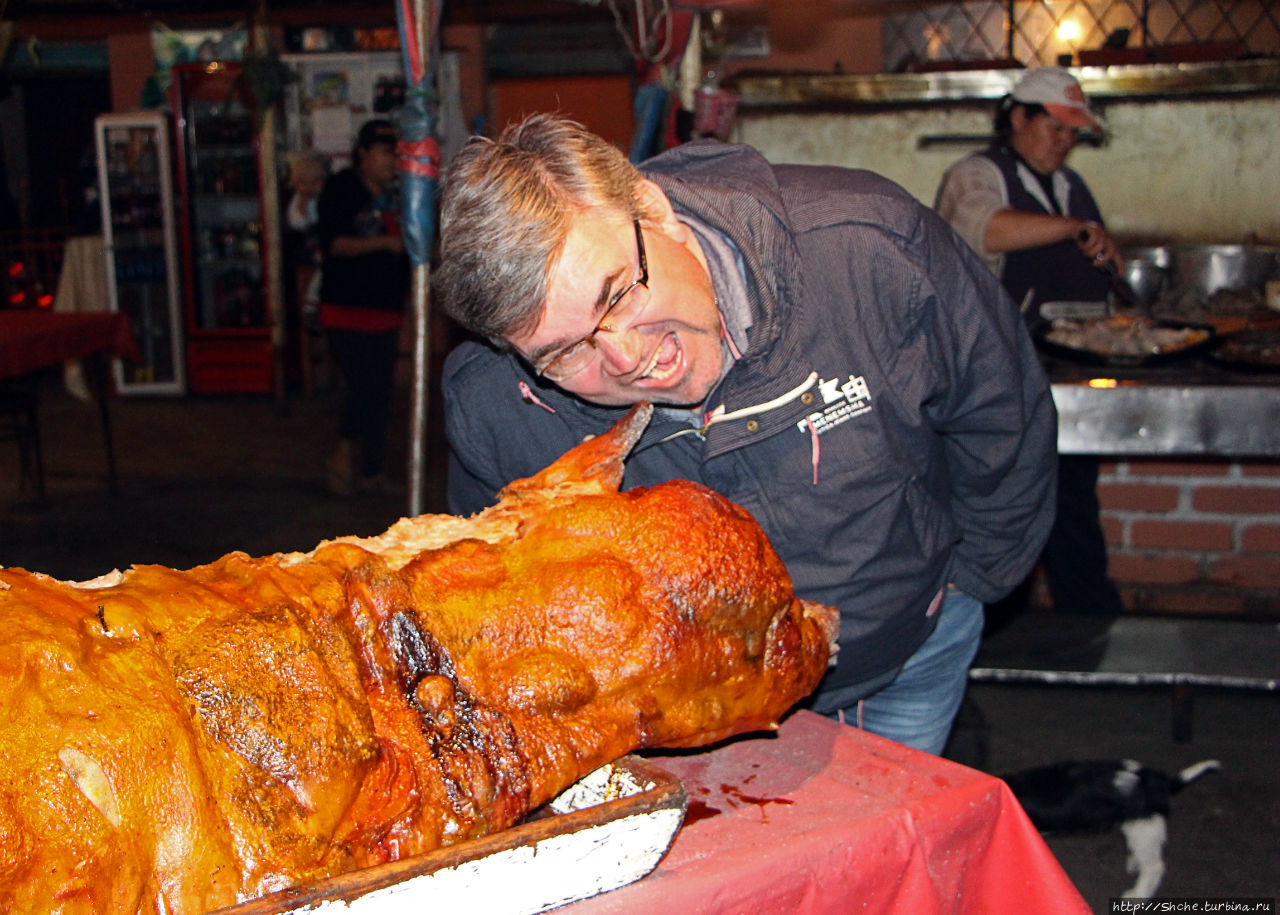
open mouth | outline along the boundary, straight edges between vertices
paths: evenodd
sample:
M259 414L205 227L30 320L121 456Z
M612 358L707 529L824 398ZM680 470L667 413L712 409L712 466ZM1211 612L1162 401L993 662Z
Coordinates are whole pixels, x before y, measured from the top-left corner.
M681 366L683 349L675 332L670 332L665 335L657 346L644 369L635 377L635 381L644 381L659 384L666 382L676 375Z

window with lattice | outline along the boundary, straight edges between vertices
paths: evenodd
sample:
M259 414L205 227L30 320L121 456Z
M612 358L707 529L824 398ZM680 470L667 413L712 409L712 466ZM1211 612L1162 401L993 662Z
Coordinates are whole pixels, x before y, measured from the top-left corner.
M967 2L922 5L914 10L885 17L883 27L884 70L893 72L936 67L1008 63L1028 65L1089 62L1089 52L1100 50L1143 49L1149 53L1132 60L1176 59L1174 49L1203 49L1206 55L1220 58L1251 57L1280 54L1280 5L1270 0L975 0Z

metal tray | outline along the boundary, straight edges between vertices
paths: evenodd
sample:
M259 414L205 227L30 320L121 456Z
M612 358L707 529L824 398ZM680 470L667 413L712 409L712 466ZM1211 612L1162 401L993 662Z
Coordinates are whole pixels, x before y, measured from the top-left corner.
M276 915L307 912L375 913L482 912L486 915L531 915L624 886L650 873L666 852L684 818L688 796L679 780L638 757L627 756L584 777L539 811L543 815L499 833L396 862L355 871L218 910L217 915Z
M1047 301L1040 304L1038 311L1039 317L1047 321L1051 321L1057 318L1095 318L1108 316L1109 307L1106 301Z
M1202 330L1207 334L1203 340L1185 347L1153 353L1139 354L1108 354L1093 350L1068 346L1046 338L1055 327L1051 321L1038 322L1031 332L1037 347L1047 354L1076 362L1106 367L1125 368L1158 366L1185 360L1205 353L1214 343L1215 335L1212 327L1200 324L1164 321L1152 321L1153 326L1163 328ZM1100 321L1112 320L1100 317Z

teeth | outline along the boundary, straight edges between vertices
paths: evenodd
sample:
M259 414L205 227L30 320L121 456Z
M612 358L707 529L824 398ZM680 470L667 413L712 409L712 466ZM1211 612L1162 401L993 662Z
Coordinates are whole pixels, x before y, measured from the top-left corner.
M644 371L638 376L638 379L649 378L654 369L658 360L658 354L656 351Z
M637 376L637 380L653 378L656 380L662 380L675 368L674 364L666 373L656 376L653 374L655 371L666 346L666 339L664 338L654 352L644 370Z

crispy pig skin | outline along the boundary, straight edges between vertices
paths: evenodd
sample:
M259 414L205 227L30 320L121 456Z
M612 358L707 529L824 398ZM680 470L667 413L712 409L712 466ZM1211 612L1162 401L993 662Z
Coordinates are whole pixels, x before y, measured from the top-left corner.
M509 827L586 773L637 748L694 746L770 726L823 675L835 626L833 611L795 599L786 570L748 514L702 486L682 481L619 493L623 458L649 419L643 404L607 433L574 449L540 474L505 488L500 504L471 518L427 515L401 520L379 537L330 540L309 552L253 558L239 552L186 572L147 564L79 584L17 569L0 570L0 912L198 913L327 876L429 850Z

